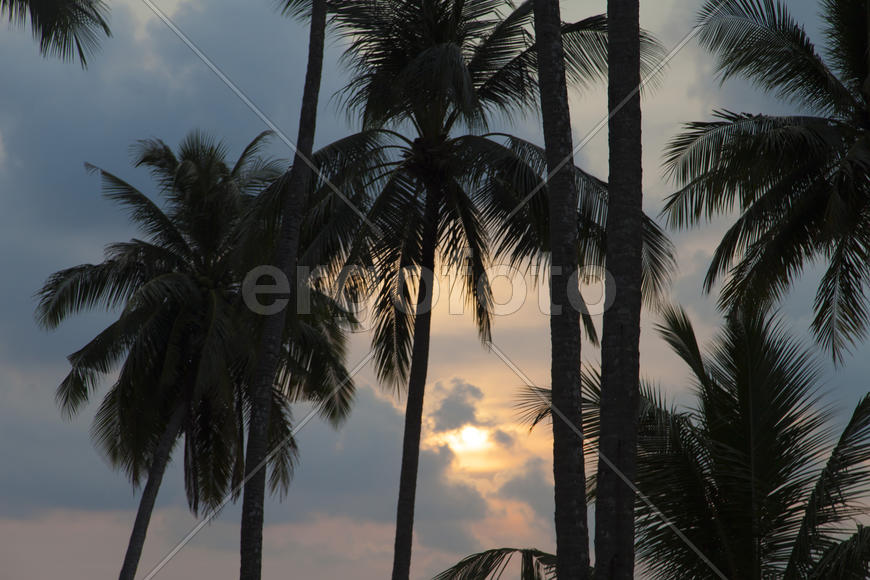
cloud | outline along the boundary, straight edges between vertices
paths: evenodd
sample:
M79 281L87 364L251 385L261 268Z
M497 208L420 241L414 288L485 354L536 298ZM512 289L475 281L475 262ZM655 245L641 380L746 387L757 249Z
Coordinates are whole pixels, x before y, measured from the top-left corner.
M434 431L441 432L457 429L467 424L476 425L481 424L478 420L476 406L484 397L483 392L477 387L458 378L453 378L450 387L446 387L441 383L437 383L435 388L436 392L447 392L446 396L441 400L438 406L430 415L434 422Z
M506 448L510 448L515 444L515 440L513 436L505 431L501 429L495 429L492 433L492 438L500 445Z
M91 161L153 193L148 173L130 168L127 147L138 138L160 137L173 146L192 128L202 128L225 140L233 154L265 127L151 12L123 3L112 5L113 33L87 70L40 56L28 30L0 34L0 69L11 82L0 93L0 244L9 250L0 254L0 296L0 456L7 458L0 479L0 537L9 538L0 555L11 577L105 578L115 572L139 497L121 475L112 470L92 447L88 432L93 409L63 423L53 401L53 391L67 369L64 356L82 345L111 319L103 312L76 318L55 333L43 333L32 323L33 293L54 270L102 258L102 246L134 235L119 210L101 197L98 180L83 171L82 162ZM421 449L414 572L440 569L476 547L479 537L489 546L515 544L532 511L536 526L552 525L552 487L549 481L549 437L514 435L506 423L514 419L512 394L524 382L478 343L470 316L460 320L435 319L429 376L444 383L430 391L427 427L441 430L506 421L504 429L489 429L494 445L487 453L506 457L503 471L482 473L461 470L461 458L445 447ZM300 432L301 462L287 498L268 502L266 577L284 577L291 568L301 577L381 578L388 573L399 471L403 416L391 403L363 385L348 423L338 433L315 420ZM306 26L277 16L270 2L246 4L224 0L166 0L174 21L289 136L295 136L307 44ZM661 149L685 121L705 119L714 108L776 113L787 108L743 82L713 83L713 59L691 41L672 62L662 87L644 97L646 207L655 216L671 186L660 177ZM160 576L230 578L237 573L238 506L230 506ZM674 296L689 309L703 339L720 323L714 299L699 292L711 249L721 231L708 228L673 235L680 248L680 270ZM543 386L549 382L548 324L531 296L526 313L495 321L495 341L531 379ZM187 512L177 459L167 472L146 554L153 562L194 524ZM354 130L331 97L347 80L337 61L342 45L333 35L327 49L317 141L326 144ZM650 328L655 316L646 312L641 351L644 374L675 391L688 392L685 369ZM675 46L692 27L697 0L688 7L676 0L663 0L643 8L644 26L658 34L667 47ZM571 92L575 134L582 137L606 115L606 91ZM849 410L857 392L866 390L867 344L829 382ZM606 175L606 128L581 152L584 168L605 179ZM815 285L809 275L782 310L790 319L806 317ZM574 20L606 10L605 0L565 4L565 17ZM540 121L532 116L515 122L515 133L541 144ZM818 3L796 0L788 4L800 19L810 19ZM368 351L368 335L352 338L355 361ZM276 141L268 153L288 158L290 152ZM496 514L499 498L520 508ZM584 360L597 358L597 349L584 347ZM792 320L796 334L805 331L806 322Z
M457 522L470 524L486 516L488 509L487 502L474 486L461 481L451 481L445 478L455 455L447 446L442 446L434 451L425 451L428 461L422 462L418 478L417 503L417 512L420 517L416 529L422 544L435 548L460 553L474 551L480 548L479 543L464 525L457 526Z
M500 497L517 500L529 505L538 516L546 521L551 521L554 513L554 503L553 486L546 474L547 464L543 459L536 457L527 461L519 472L502 484L497 493Z

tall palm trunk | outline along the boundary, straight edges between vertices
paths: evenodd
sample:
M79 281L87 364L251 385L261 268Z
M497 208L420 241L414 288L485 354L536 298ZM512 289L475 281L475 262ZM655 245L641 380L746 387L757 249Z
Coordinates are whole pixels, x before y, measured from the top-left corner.
M414 339L409 377L403 440L403 445L397 513L392 580L408 580L410 571L416 489L425 387L427 375L430 342L431 314L433 303L434 263L437 240L438 201L433 187L427 194L421 249L421 273L414 326Z
M247 481L244 487L241 526L241 553L240 580L259 580L261 576L262 558L262 540L266 478L266 468L261 466L268 453L268 432L271 390L275 379L287 313L285 308L264 321L260 353L252 384L250 421L245 463L245 476ZM278 244L274 262L287 275L292 293L296 286L296 268L302 219L307 200L308 187L312 177L312 170L301 158L311 158L316 128L316 119L322 72L327 11L326 0L313 0L312 8L308 61L300 116L296 156L282 189L283 198L282 219ZM295 308L292 298L288 307Z
M149 471L147 481L143 491L123 564L118 580L134 580L146 537L147 531L158 493L173 446L180 431L185 415L185 408L182 404L175 410L168 423L156 446Z
M866 32L865 35L865 51L866 73L862 87L862 94L866 105L870 106L870 3L868 3L866 8L865 21Z
M569 302L569 284L576 284L578 235L575 215L578 202L578 193L573 177L573 147L561 31L561 20L558 0L535 0L534 9L543 126L549 175L551 256L550 312L552 404L556 410L553 420L553 464L555 488L555 526L557 541L557 577L562 580L578 580L588 577L589 556L582 432L580 361L580 314Z
M600 452L631 482L636 473L637 418L639 395L639 352L641 297L642 241L638 233L642 228L642 157L640 96L636 89L640 83L639 0L608 0L609 58L609 107L612 114L609 126L610 163L606 264L614 278L616 293L612 306L604 313L602 348L602 396L600 426ZM634 492L610 466L599 459L596 510L596 578L602 580L628 580L634 577Z

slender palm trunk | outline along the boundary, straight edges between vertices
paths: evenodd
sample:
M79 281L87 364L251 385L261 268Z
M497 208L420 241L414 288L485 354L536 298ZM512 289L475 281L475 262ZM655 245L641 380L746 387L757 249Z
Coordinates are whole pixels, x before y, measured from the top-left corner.
M261 576L262 558L262 540L266 478L265 462L268 452L268 433L271 391L275 379L287 313L285 309L268 317L263 326L260 354L251 387L251 411L245 465L246 481L243 494L240 549L241 553L240 580L259 580ZM303 213L307 202L307 193L313 171L301 157L311 158L315 134L317 109L321 81L327 12L325 0L313 0L308 60L301 110L296 154L289 176L284 176L282 219L280 234L275 256L275 264L284 271L290 282L291 293L296 286L296 267ZM292 298L288 307L295 308Z
M573 177L573 147L561 31L561 20L558 0L535 0L534 8L541 102L547 162L550 177L548 181L551 247L550 313L552 402L554 407L553 430L553 448L555 495L555 526L557 541L557 577L561 580L585 579L588 575L589 552L585 490L585 470L583 454L580 366L580 313L569 302L569 284L576 284L577 258L577 236L576 213L578 194Z
M392 580L408 580L410 572L416 488L422 423L423 406L429 354L434 272L434 262L437 240L438 201L432 188L427 195L422 241L421 274L414 326L414 337L405 418L398 504L397 511Z
M865 39L865 53L866 73L862 88L862 92L864 99L866 105L870 105L870 4L868 4L866 8L865 23L866 28Z
M640 95L635 91L640 82L639 0L608 0L609 57L609 107L612 114L609 129L610 164L606 264L614 279L616 292L612 306L604 313L602 348L602 396L600 426L600 451L629 481L634 481L636 473L637 432L639 389L639 352L641 297L642 241L638 233L642 228L642 156ZM599 459L596 510L596 578L600 580L628 580L634 578L634 492L610 466Z
M185 415L185 408L182 404L175 410L158 442L154 452L146 484L143 490L124 561L119 576L119 580L134 580L146 537L147 531L158 493L169 459L174 443L181 429Z

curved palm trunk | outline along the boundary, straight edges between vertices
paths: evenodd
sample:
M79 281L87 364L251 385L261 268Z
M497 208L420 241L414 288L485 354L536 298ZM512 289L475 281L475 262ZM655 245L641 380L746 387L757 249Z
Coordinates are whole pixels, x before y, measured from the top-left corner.
M636 473L637 431L639 392L639 350L641 299L642 240L637 234L642 228L642 174L641 109L639 93L635 92L640 82L639 0L608 0L609 59L609 108L612 113L609 130L610 165L606 260L607 267L614 278L616 293L612 306L604 313L602 348L602 393L599 450L629 481L634 481ZM602 580L628 580L634 578L634 491L601 459L598 464L596 511L596 578Z
M123 564L119 576L119 580L134 580L146 537L147 531L158 493L169 459L174 443L181 429L185 415L185 406L179 406L172 415L166 428L159 440L149 469L148 478L141 497L137 513Z
M262 333L260 354L252 384L250 421L245 463L245 483L243 495L240 550L241 554L240 580L260 580L262 564L262 540L266 478L265 462L268 452L268 432L271 390L275 379L287 313L285 309L266 318ZM317 108L321 82L327 11L326 0L313 0L308 60L301 110L296 155L288 176L283 177L283 216L275 259L276 265L284 271L290 283L291 293L296 286L296 266L303 213L307 202L307 192L313 171L301 157L311 158L315 136ZM294 307L292 297L288 307Z
M559 580L580 580L588 577L589 552L585 490L585 468L583 455L580 359L580 313L570 304L568 289L577 270L577 227L575 219L578 195L572 172L573 162L573 148L561 32L561 20L558 0L535 0L534 11L543 125L549 174L551 259L550 299L551 303L550 326L552 355L551 368L553 419L553 463L555 489L556 571Z
M408 580L410 571L416 489L425 387L427 375L430 339L434 262L437 239L438 202L434 195L427 195L422 242L421 274L414 328L414 340L409 378L404 430L399 492L397 511L392 580Z

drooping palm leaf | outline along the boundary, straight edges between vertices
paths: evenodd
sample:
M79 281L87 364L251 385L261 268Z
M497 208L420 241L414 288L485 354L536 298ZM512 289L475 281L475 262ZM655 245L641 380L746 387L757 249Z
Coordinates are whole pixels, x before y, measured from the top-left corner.
M547 580L555 578L555 556L535 549L499 548L468 556L453 567L438 574L433 580L495 580L499 578L515 556L519 556L521 569L520 580Z
M101 0L0 0L0 20L5 19L17 26L24 26L29 19L33 34L39 44L40 53L46 55L58 57L64 60L78 59L84 69L88 60L98 49L101 35L112 36L107 22L108 10L106 3Z

